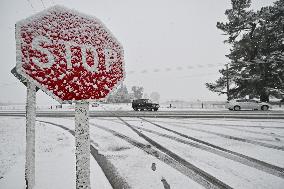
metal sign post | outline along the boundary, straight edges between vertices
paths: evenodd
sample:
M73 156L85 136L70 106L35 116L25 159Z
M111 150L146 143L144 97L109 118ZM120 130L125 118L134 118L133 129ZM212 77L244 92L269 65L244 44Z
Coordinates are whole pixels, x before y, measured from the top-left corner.
M26 189L31 189L34 187L35 181L35 129L36 109L36 86L32 83L28 81L27 84L27 89L26 110L26 156L25 173Z
M87 102L76 102L75 109L75 134L76 156L76 188L89 189L90 187L90 144L89 123L89 103Z

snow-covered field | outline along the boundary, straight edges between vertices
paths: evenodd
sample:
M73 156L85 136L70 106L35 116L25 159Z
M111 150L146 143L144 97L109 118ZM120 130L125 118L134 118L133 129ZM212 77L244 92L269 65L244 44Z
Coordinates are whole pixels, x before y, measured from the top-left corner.
M173 104L171 108L170 109L169 103L160 103L160 106L159 111L188 111L195 110L206 111L227 110L224 103L220 102L210 103L204 102L203 105L203 109L202 106L202 102L190 102L192 103L182 104ZM111 104L99 103L95 103L94 106L90 105L90 110L99 111L103 111L107 110L112 111L133 111L131 103L115 103ZM74 111L75 107L75 105L63 104L61 108L60 105L39 105L37 106L37 110L41 111L50 110L58 110L58 111L62 110L66 111L67 110ZM0 106L0 111L10 111L25 110L25 104L21 104L23 105L12 105ZM278 105L272 105L272 110L283 110L284 112L284 105L280 106Z
M117 188L121 187L128 188L149 189L170 188L174 189L203 188L209 185L251 189L260 188L284 188L284 120L267 120L215 119L196 119L150 118L143 119L135 118L121 118L112 117L108 118L90 118L91 148L91 188ZM60 189L64 188L68 189L75 188L75 151L73 131L74 127L74 118L37 118L36 131L36 189ZM25 118L9 117L0 117L0 189L24 189L25 139Z

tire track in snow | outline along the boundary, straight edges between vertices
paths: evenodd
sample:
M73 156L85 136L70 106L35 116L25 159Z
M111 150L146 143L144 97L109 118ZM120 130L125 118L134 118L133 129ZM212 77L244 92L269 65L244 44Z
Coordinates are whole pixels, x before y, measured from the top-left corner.
M128 127L141 137L151 144L153 146L159 150L160 151L154 150L154 152L151 146L147 148L144 148L148 146L140 143L138 144L144 146L142 149L147 153L154 156L160 160L161 160L179 171L185 175L189 177L206 188L214 188L218 189L222 188L224 189L233 188L219 180L213 176L204 171L199 168L188 162L184 159L158 143L140 132L127 122L121 118L117 117L120 120ZM132 139L128 142L133 142L134 140ZM124 139L129 139L129 137L125 136L126 138ZM115 131L110 131L113 132L118 133ZM118 136L122 134L117 134ZM147 149L151 149L152 150L147 150ZM109 130L111 129L106 129Z
M194 141L211 147L216 149L233 155L238 156L254 163L254 162L268 168L270 168L266 170L269 171L269 169L275 170L275 173L278 172L277 175L278 173L280 177L283 177L284 171L284 169L280 167L264 162L242 154L229 150L213 144L207 142L193 137L189 136L173 130L167 128L143 118L139 118L154 125L158 127L168 131L176 134L183 137Z
M226 127L234 127L249 128L258 128L265 129L263 128L272 129L284 129L284 127L274 126L268 127L270 126L266 126L250 125L245 125L233 124L227 125L229 124L217 124L211 123L207 123L205 124L212 125L220 125ZM171 118L176 120L180 118ZM213 120L211 119L206 119L209 120ZM282 122L278 122L276 123L280 123ZM197 121L196 123L198 123Z
M264 147L273 149L278 150L284 151L284 146L278 146L266 143L261 142L248 139L246 139L229 135L227 135L211 131L209 131L201 129L192 128L179 125L176 125L176 126L185 128L191 130L192 130L209 134L211 134L222 137L223 138L234 140L246 143L248 143ZM139 118L153 124L155 123L151 122L150 121L143 118Z
M131 189L131 188L124 178L119 175L114 165L104 156L100 154L96 148L92 145L90 145L90 150L91 154L97 162L103 171L106 176L106 177L111 185L114 189ZM63 129L67 131L75 137L75 132L72 130L62 125L55 123L47 121L35 120L42 123L44 123L49 124Z
M244 131L250 133L262 135L267 136L273 137L284 138L284 136L272 133L265 133L256 131L246 130L247 129L233 128L236 126L233 126L225 124L216 124L200 122L193 121L195 122L190 122L190 123L197 124L205 125L222 128L231 129L231 130ZM190 124L187 122L172 122L170 123L183 124L188 124L186 125ZM169 122L161 121L154 121L157 122L163 123L167 123Z
M247 119L244 121L248 122L257 123L269 122L268 123L274 122L272 123L281 123L279 124L283 123L284 123L284 122L283 122L279 120L280 121L274 120L269 119L271 120L268 119L268 121L264 120L253 120ZM240 120L230 119L226 119L224 120L228 121L235 122ZM201 120L212 120L213 119L209 119L204 118L204 119ZM200 120L202 119L198 119Z
M195 143L184 140L173 136L161 133L148 129L146 129L141 127L133 126L141 130L151 133L174 140L181 143L210 152L228 159L232 160L259 170L273 175L284 179L284 168L279 167L260 160L247 156L237 152L231 151L229 150L212 144L183 134L176 132L177 131L172 132L173 130L158 126L159 127L163 129L183 137L194 141L199 143ZM119 122L114 120L110 120L110 121L121 124L123 124ZM143 120L152 124L156 124L148 120ZM204 145L197 144L200 143Z
M229 150L225 150L229 152L227 152L215 149L214 148L203 145L196 143L191 142L169 135L155 131L148 129L147 129L140 127L135 127L137 128L143 131L144 131L163 137L168 138L177 142L181 143L200 149L217 155L234 161L257 169L284 179L284 169L280 167L261 161L235 152L232 153L231 154Z

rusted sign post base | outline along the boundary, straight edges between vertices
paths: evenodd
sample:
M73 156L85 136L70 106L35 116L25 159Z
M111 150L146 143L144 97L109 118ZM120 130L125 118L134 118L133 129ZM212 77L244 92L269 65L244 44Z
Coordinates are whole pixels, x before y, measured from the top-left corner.
M76 189L90 189L90 144L89 123L89 103L87 102L76 102L75 109L75 135L76 157Z
M26 154L25 173L26 189L31 189L34 187L35 181L35 129L36 109L36 87L33 83L29 82L27 82L27 89L26 110Z

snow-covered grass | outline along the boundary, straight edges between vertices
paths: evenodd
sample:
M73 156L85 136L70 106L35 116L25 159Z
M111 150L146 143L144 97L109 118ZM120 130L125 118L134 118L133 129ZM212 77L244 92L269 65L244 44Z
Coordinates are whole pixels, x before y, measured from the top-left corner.
M284 151L273 147L284 147L284 120L263 120L221 119L192 119L146 118L149 122L136 118L122 118L139 131L186 161L234 188L283 188L284 182L283 176L277 176L259 168L219 153L212 153L215 149L206 150L197 146L203 145L168 130L171 130L209 143L268 163L280 167L284 167ZM164 189L167 184L172 188L184 189L191 188L204 188L198 182L183 172L177 161L169 161L165 159L168 155L159 148L152 146L146 139L141 137L119 119L114 117L107 118L90 118L90 131L91 143L98 151L100 155L104 156L115 169L116 173L128 183L131 188ZM55 125L56 123L74 131L74 118L37 118L44 122L37 122L36 129L36 188L75 188L75 147L74 137L67 131ZM25 140L25 118L0 117L0 161L0 188L23 188L24 184ZM107 179L93 157L91 155L91 182L92 188L111 188ZM245 141L234 140L226 136L231 136L243 139ZM166 130L156 126L152 122L168 129ZM262 145L263 143L272 146L272 148ZM253 143L246 142L251 140ZM45 122L55 123L50 124Z
M200 149L191 147L180 143L175 141L169 142L166 138L152 134L147 133L147 136L154 137L156 141L158 141L163 144L169 149L176 152L179 156L183 157L188 161L205 171L234 188L249 188L254 189L259 187L262 188L272 188L276 187L280 188L281 184L283 184L283 179L273 176L267 176L267 174L263 172L239 163L232 160L221 157L215 154L212 154Z
M216 104L212 103L209 104L205 103L202 109L202 103L200 102L193 102L191 103L174 105L172 105L171 109L169 103L161 103L160 106L159 111L188 111L192 110L201 111L210 111L227 110L224 104L221 104L216 102ZM110 104L102 103L93 103L96 105L92 106L92 102L89 109L92 111L106 111L104 110L113 111L133 111L131 104L132 103L114 103ZM59 105L50 104L52 105L41 105L37 106L37 110L40 111L50 110L53 111L62 111L60 110L69 111L67 110L74 111L75 109L75 105L63 104L62 107ZM25 110L25 106L24 104L22 105L12 105L0 106L0 111L5 111L9 110L10 111ZM284 112L284 105L281 106L277 105L272 105L272 110L283 110Z
M216 133L225 135L229 137L231 136L254 141L262 142L266 144L272 144L278 147L284 147L284 131L283 133L284 125L284 120L278 120L266 121L264 122L260 120L236 120L232 123L231 121L216 119L203 120L201 119L186 119L182 120L156 119L157 120L151 119L154 121L162 121L161 125L165 126L164 127L173 129L181 133L186 134L222 147L230 150L235 151L278 166L284 167L284 150L277 150L245 142L235 140L231 140L215 134ZM264 134L255 133L251 133L244 131L249 128L254 131L258 131ZM273 127L280 127L280 129L276 129ZM280 135L277 137L274 135Z
M59 128L50 126L42 123L37 123L36 128L36 183L35 188L40 189L61 188L59 189L68 188L68 189L75 188L75 144L74 137L67 132ZM25 162L25 119L22 118L2 117L0 119L0 158L1 162L0 167L0 189L16 189L25 188L24 172ZM91 184L92 188L111 188L101 169L93 158L91 158Z

